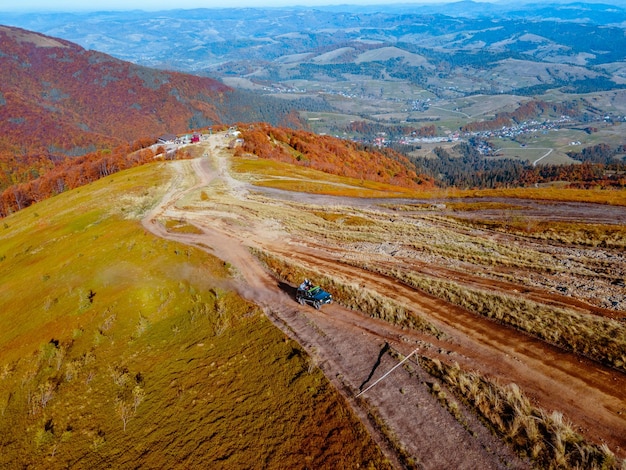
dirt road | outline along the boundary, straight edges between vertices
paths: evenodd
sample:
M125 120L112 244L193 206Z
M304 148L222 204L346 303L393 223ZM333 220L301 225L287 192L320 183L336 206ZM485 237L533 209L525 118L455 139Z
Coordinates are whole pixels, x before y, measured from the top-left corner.
M343 263L346 253L319 236L317 244L297 239L286 230L282 210L291 217L288 198L270 198L267 192L259 199L248 185L233 178L229 171L229 159L222 136L214 136L205 144L208 157L172 163L172 186L159 205L146 216L143 223L147 230L161 237L200 247L230 263L236 271L235 287L242 295L260 305L275 323L303 346L350 403L390 458L400 467L412 461L419 468L523 468L530 467L498 440L467 410L460 406L466 425L460 424L428 390L434 379L413 363L413 375L401 367L357 399L356 395L398 363L386 352L388 347L405 355L417 349L423 355L457 361L462 367L477 370L504 383L516 382L536 403L548 410L560 410L586 438L598 443L606 443L621 457L626 449L626 376L620 373L473 314L383 276ZM337 305L327 306L321 311L295 303L292 287L276 281L250 253L249 246L261 249L354 281L406 305L445 332L443 339L400 328ZM167 232L163 221L168 218L183 220L201 229L201 234ZM442 276L457 276L461 282L489 283L482 277L472 278L458 271L432 266ZM563 296L553 295L552 302L568 302ZM547 297L547 292L537 289L534 295ZM507 289L510 285L493 283L495 288Z

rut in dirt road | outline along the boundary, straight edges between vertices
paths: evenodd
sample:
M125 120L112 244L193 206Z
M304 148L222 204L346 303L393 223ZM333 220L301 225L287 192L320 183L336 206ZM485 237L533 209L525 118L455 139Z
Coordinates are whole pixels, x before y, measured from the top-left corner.
M335 305L320 312L308 307L298 305L265 270L242 242L216 228L221 224L176 209L176 201L203 184L198 182L185 191L174 189L168 191L167 196L143 221L144 227L158 236L199 247L215 255L234 266L238 273L234 286L242 296L262 306L274 323L303 346L316 361L329 379L345 397L390 459L400 467L413 464L418 468L439 468L451 466L462 469L528 468L514 454L496 439L476 419L470 430L464 428L443 408L438 404L422 381L400 368L358 400L354 399L360 385L371 373L371 379L375 381L382 372L398 363L388 354L380 355L380 341L383 336L398 338L401 332L386 323L364 318L358 314ZM202 230L202 234L169 233L159 221L166 217L183 218L191 220ZM211 181L217 174L204 162L194 161L193 168L204 173L201 181ZM372 365L378 356L382 364L372 375ZM336 322L335 317L353 320ZM385 432L381 431L381 422L385 422ZM405 450L401 455L397 455L400 448ZM402 348L397 340L393 343Z
M198 247L229 263L234 269L233 287L244 297L260 305L277 326L303 346L337 388L341 391L381 446L398 466L407 466L410 458L420 468L528 468L528 463L520 460L479 422L471 411L463 409L465 425L461 425L429 392L434 379L414 364L412 374L400 367L357 400L356 395L399 362L383 350L386 345L405 356L422 345L421 354L455 360L465 367L518 384L543 408L560 410L593 440L607 443L613 448L626 449L626 420L618 411L626 399L626 379L624 375L467 312L380 275L341 263L341 255L321 246L306 246L291 239L284 231L276 230L261 219L230 213L220 214L229 203L246 206L248 187L230 177L227 158L219 152L225 144L216 137L206 146L209 157L175 164L174 183L162 201L143 221L144 227L158 236ZM357 281L362 285L405 304L447 333L442 340L417 332L405 330L336 305L326 306L319 312L295 302L289 286L277 282L250 252L250 247L278 254L343 278ZM201 188L226 194L218 205L212 201L189 208L180 201ZM162 222L168 218L185 220L200 230L198 234L168 232ZM274 205L281 207L281 200L265 202L263 210L270 214ZM259 212L255 205L249 213Z

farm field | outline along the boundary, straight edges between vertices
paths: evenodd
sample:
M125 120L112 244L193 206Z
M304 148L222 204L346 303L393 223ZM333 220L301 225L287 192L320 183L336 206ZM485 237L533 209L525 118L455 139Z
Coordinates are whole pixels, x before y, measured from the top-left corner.
M483 95L454 98L438 98L427 91L403 82L388 82L368 81L361 77L355 81L317 82L300 81L293 84L295 88L308 91L304 96L322 93L337 111L314 112L308 111L301 113L311 130L317 133L335 135L345 138L357 138L361 137L344 130L350 123L363 120L364 111L368 116L367 121L390 126L396 125L411 126L417 128L433 124L439 136L451 136L469 122L493 119L497 113L511 112L529 99L513 95ZM583 148L599 144L618 146L622 144L626 124L619 122L610 124L600 121L585 124L573 123L552 129L522 133L513 137L482 136L496 151L498 156L555 165L576 163L566 153L578 152ZM540 99L557 102L581 100L616 114L626 114L626 110L616 92L595 93L587 95L569 95L552 91ZM446 142L433 144L420 142L421 149L412 151L412 155L428 155L435 146L446 147ZM419 111L411 110L412 103L427 101L429 105ZM274 95L288 99L289 94ZM592 127L596 130L591 133L584 129ZM468 140L466 135L460 140ZM293 98L301 96L297 93Z

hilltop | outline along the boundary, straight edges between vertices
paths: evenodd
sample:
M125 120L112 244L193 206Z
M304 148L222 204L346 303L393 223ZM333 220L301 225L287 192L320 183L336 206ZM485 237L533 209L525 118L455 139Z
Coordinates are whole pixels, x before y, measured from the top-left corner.
M274 100L234 90L212 79L171 72L165 72L134 65L97 52L87 51L69 42L16 28L0 27L2 46L0 77L4 77L0 101L0 216L4 216L55 194L83 185L120 170L152 161L155 157L168 158L179 155L155 144L158 135L166 133L173 137L192 131L199 135L201 126L207 135L224 127L223 123L239 118L266 118L263 123L251 124L249 120L239 125L244 131L242 150L259 154L263 157L279 157L333 173L402 186L406 188L433 187L432 178L417 175L411 162L396 152L364 146L329 136L320 136L292 129L303 125L293 107L294 103L285 105ZM275 151L268 152L265 144L271 133L274 137L270 145ZM284 127L273 127L270 123L282 123Z
M182 465L227 468L249 464L264 468L309 465L326 468L366 466L501 468L504 461L512 469L567 461L569 466L619 468L624 442L623 404L626 331L619 319L624 307L624 208L583 202L555 205L529 200L407 200L406 188L333 175L284 161L274 161L231 149L232 135L216 134L187 148L192 160L155 163L119 173L39 203L4 219L0 237L0 371L0 395L2 458L38 467L143 465L149 467ZM294 300L295 286L306 276L332 293L336 302L319 312ZM339 196L294 192L293 188L337 188ZM379 384L378 379L404 356L412 359Z
M485 156L465 142L444 142L428 153L406 156L384 145L356 142L294 129L303 124L291 101L254 109L260 102L213 80L136 66L61 40L14 28L0 27L0 60L9 74L0 95L5 132L0 236L0 465L40 468L90 467L357 468L623 468L626 444L626 323L626 201L623 146L601 143L564 155L583 164L547 168ZM346 44L327 48L298 69L326 81L350 64L397 73L404 66L429 67L431 58L387 44ZM512 109L499 109L468 126L468 130L510 128L533 119L578 116L599 94L582 105L502 97ZM342 131L432 138L436 126L385 125L345 115ZM319 311L295 301L295 287L306 277L333 294L335 302ZM474 51L476 38L496 36L504 47L519 42L503 38L503 30L480 29L475 36L451 35L452 21L437 25L453 45ZM149 132L198 132L193 144L154 145ZM317 38L295 33L273 40L317 45ZM515 38L523 43L546 44L530 33ZM621 124L607 122L604 131L618 136ZM302 55L276 59L287 68ZM548 74L574 69L562 62ZM541 146L535 163L553 152ZM465 106L480 106L482 98L474 97ZM257 115L277 124L247 120ZM226 133L222 122L239 122ZM460 191L459 187L502 189ZM186 160L168 161L179 153Z
M233 90L214 80L176 73L162 72L124 62L102 53L86 50L70 42L44 36L33 32L0 26L2 97L2 152L19 150L24 154L76 155L108 145L114 145L170 131L181 132L187 130L194 114L204 113L208 122L220 122L216 104L221 94L226 94Z

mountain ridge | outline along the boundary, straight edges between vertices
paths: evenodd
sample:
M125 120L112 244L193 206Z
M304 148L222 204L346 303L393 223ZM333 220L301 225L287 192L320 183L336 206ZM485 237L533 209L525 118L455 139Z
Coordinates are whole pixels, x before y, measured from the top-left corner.
M155 71L119 60L100 52L86 50L68 41L46 37L33 32L4 27L0 31L3 105L0 109L2 119L15 124L3 130L5 140L14 139L20 133L34 135L46 128L47 139L41 139L41 134L36 137L69 152L77 145L67 141L70 133L82 143L96 135L102 135L101 143L122 143L141 136L158 134L170 130L182 132L195 112L201 112L215 123L219 122L215 104L208 102L207 97L217 98L232 89L214 80L204 77L188 76L173 72ZM56 141L51 142L55 127L60 131ZM27 119L30 113L36 114L38 119ZM45 152L46 148L34 148L35 152Z
M157 70L123 61L101 52L87 50L69 41L14 27L0 26L0 188L27 180L66 158L116 147L140 140L155 142L158 136L168 133L180 134L199 128L226 123L261 120L276 124L301 127L302 123L293 113L293 104L236 90L214 79L172 71Z
M177 70L218 78L231 85L230 79L245 78L260 86L275 84L290 86L303 81L316 82L315 78L350 80L349 75L365 77L381 75L410 82L440 96L481 93L493 94L523 92L532 82L532 68L528 79L512 73L489 78L489 72L498 66L503 59L522 59L536 62L536 68L548 64L577 80L594 81L598 76L618 84L623 83L626 43L623 37L623 26L626 22L626 9L620 5L580 2L575 3L555 2L540 4L458 2L418 6L375 6L359 8L350 5L309 8L273 8L167 10L158 12L99 12L76 14L7 15L7 20L19 26L66 38L88 48L95 48L125 60L160 69ZM390 57L372 58L375 67L360 67L355 55L348 54L327 70L322 68L314 78L307 72L320 54L339 54L351 47L362 48L366 43L369 49L396 47L407 53L424 56L424 62L414 63L395 54L404 67L389 62ZM540 84L547 89L561 87L560 82L549 77ZM545 38L543 43L527 42L528 35ZM567 71L572 64L582 68L574 72ZM449 92L450 82L454 82L454 93Z

